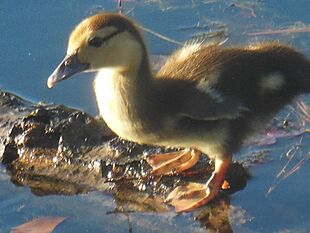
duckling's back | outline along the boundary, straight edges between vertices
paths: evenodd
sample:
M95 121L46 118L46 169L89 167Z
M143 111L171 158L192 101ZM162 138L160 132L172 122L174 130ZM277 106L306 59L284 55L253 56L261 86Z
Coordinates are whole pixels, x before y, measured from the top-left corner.
M310 63L308 59L291 47L275 43L263 43L247 47L237 47L227 48L215 45L208 45L200 44L188 45L175 52L160 69L157 75L157 79L173 79L184 80L206 94L217 96L219 100L232 97L237 98L249 109L257 113L272 112L276 111L296 95L310 91Z

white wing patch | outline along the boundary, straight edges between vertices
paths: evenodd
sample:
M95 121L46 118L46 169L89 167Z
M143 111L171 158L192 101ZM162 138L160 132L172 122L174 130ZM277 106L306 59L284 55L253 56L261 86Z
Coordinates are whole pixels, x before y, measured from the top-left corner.
M286 81L286 77L279 72L274 72L269 74L266 76L261 77L260 86L262 88L262 92L270 92L279 90L282 88Z
M218 103L222 103L224 101L224 97L221 94L221 93L214 89L211 84L215 82L216 79L217 81L218 74L212 74L213 77L209 77L208 79L205 78L200 80L197 85L196 88L202 92L206 94L212 98Z

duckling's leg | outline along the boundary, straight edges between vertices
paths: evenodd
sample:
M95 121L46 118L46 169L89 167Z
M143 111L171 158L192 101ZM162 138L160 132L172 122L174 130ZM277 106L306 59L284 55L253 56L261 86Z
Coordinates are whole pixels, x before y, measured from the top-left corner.
M162 154L156 154L149 156L148 155L147 161L153 169L151 172L152 175L166 174L173 173L179 173L190 168L196 164L200 158L201 152L197 150L193 150L185 149L185 150L174 152Z
M168 202L175 207L177 212L190 211L205 204L209 202L216 197L219 192L224 181L225 175L229 167L231 160L231 156L227 156L223 159L215 159L215 169L207 183L208 184L194 183L190 183L185 186L180 186L173 190L169 195L165 201Z

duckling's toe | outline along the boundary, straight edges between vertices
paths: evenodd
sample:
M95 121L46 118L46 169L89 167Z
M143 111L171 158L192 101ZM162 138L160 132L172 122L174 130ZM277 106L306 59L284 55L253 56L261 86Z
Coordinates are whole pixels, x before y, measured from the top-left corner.
M230 156L224 159L215 159L215 169L212 175L206 184L196 183L190 183L184 186L180 186L174 189L169 195L165 201L169 203L174 206L177 212L185 212L194 210L194 209L206 204L215 198L218 194L224 182L224 187L228 187L227 186L224 181L224 178L230 163Z
M167 202L175 207L177 213L178 212L186 212L191 211L210 202L216 196L218 192L218 190L208 188L205 184L197 183L191 183L185 186L180 186L178 187L170 193L166 200L166 202Z
M198 161L200 157L201 153L197 150L191 150L185 149L185 150L174 152L162 154L156 154L152 155L147 158L147 161L149 164L153 169L151 172L152 175L161 175L173 173L179 173L190 168L195 165Z
M197 197L198 197L205 194L206 192L206 185L201 183L196 183L192 182L185 185L176 187L168 196L165 201L171 204L175 200L180 200L190 199L196 196Z

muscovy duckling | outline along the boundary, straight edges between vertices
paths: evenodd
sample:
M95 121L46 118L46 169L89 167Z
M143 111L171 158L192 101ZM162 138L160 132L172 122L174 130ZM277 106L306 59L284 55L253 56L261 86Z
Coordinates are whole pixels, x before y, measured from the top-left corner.
M151 72L147 50L137 26L127 18L117 14L101 13L83 20L71 33L68 44L67 55L49 78L47 84L50 89L58 82L80 72L91 71L98 72L94 86L100 114L111 129L122 138L144 144L174 147L190 148L192 149L168 154L149 156L148 161L153 168L153 174L164 174L172 172L180 172L193 166L199 158L201 151L215 160L215 170L206 185L192 183L185 187L178 187L169 195L168 199L177 211L189 211L210 201L218 194L234 152L238 151L244 139L252 133L262 128L278 110L290 101L296 95L310 91L310 62L301 54L290 47L276 43L265 43L247 47L238 47L224 48L218 45L196 44L189 44L181 48L171 55L156 75Z

